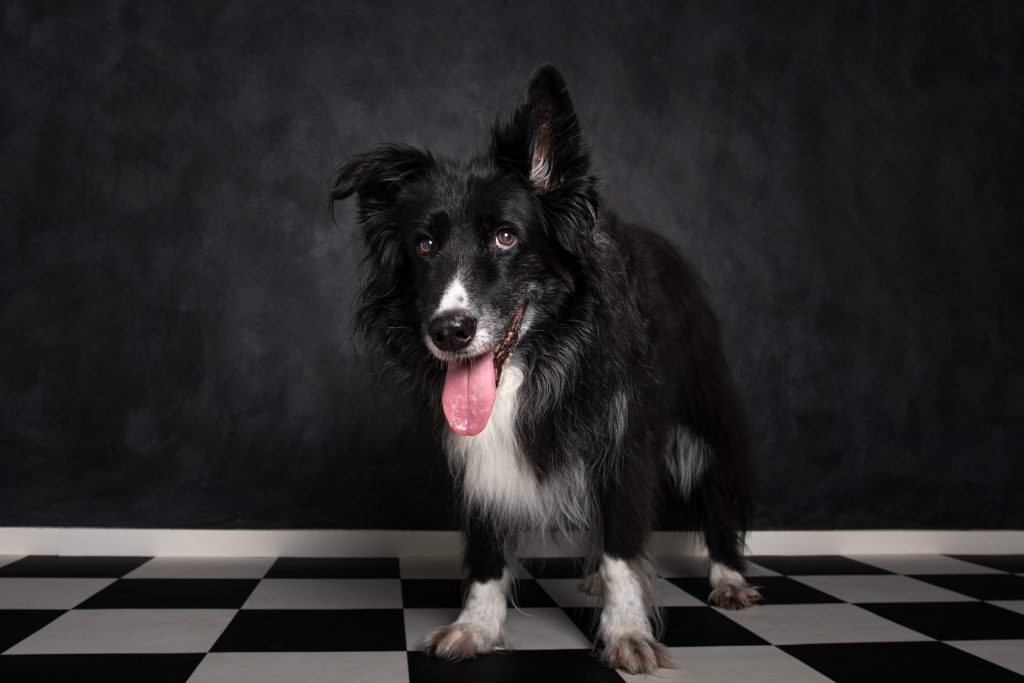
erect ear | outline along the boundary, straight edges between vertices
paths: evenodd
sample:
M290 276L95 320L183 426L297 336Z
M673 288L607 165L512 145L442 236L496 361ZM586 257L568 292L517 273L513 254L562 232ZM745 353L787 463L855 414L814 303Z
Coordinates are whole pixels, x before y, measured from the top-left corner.
M387 208L392 204L405 184L423 172L433 163L430 155L414 148L402 145L385 145L354 157L339 169L333 180L330 194L332 203L356 193L360 216L365 220L374 213Z
M492 127L492 156L495 161L509 166L528 179L537 194L543 194L586 175L589 168L589 157L581 137L579 124L564 79L553 66L545 65L535 72L517 109L507 121Z

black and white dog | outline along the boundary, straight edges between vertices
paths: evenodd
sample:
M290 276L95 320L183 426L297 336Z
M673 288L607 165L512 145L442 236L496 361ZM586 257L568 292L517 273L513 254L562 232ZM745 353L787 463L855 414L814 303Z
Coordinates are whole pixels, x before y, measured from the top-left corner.
M551 66L536 71L516 112L493 129L490 149L468 160L445 159L405 146L384 146L351 159L333 179L332 202L356 194L365 254L356 321L383 362L418 389L441 438L459 496L469 582L464 608L457 622L426 635L425 649L438 657L462 660L501 646L511 557L524 531L551 529L582 531L590 540L595 574L584 584L604 597L599 626L605 664L632 672L650 672L669 660L655 639L646 548L660 492L670 487L698 519L710 556L711 603L730 608L746 607L761 597L742 577L744 532L750 507L750 441L741 406L723 356L717 322L694 271L663 236L621 220L602 204L573 106L561 75Z

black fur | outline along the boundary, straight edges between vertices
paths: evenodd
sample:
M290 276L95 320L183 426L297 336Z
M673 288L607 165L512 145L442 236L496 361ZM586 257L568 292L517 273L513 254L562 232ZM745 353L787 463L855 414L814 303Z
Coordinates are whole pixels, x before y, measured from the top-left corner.
M514 426L523 465L540 483L583 464L593 513L587 521L606 555L632 561L643 558L662 481L680 466L675 438L681 425L707 452L697 483L679 500L697 515L712 559L738 571L743 567L742 541L751 509L750 440L743 413L722 352L718 324L694 271L663 236L624 222L601 203L576 115L561 75L549 66L536 72L522 101L510 119L494 126L490 150L467 161L440 159L408 147L386 146L353 158L338 172L331 194L334 201L356 194L365 252L356 323L384 364L417 390L440 436L448 430L439 404L446 366L424 344L425 328L454 272L462 272L472 298L485 302L497 320L508 320L525 300L530 322L511 358L524 371ZM487 506L467 504L463 511L467 566L471 579L483 581L501 576L506 556L527 525ZM513 250L494 249L493 234L503 226L512 226L520 241ZM427 236L436 250L426 257L415 246Z

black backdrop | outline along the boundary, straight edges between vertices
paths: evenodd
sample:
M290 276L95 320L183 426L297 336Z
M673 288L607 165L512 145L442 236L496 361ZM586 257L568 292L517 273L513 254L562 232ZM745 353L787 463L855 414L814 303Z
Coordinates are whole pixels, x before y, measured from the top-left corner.
M359 2L325 3L50 3L5 1L0 26L0 525L448 528L452 523L442 471L402 392L376 389L349 326L359 250L353 240L351 206L340 207L335 228L325 207L328 177L346 157L381 141L402 141L457 155L482 145L492 116L509 108L535 66L551 61L565 73L596 155L606 194L625 216L657 226L683 248L705 276L758 437L759 528L1024 527L1024 271L1024 77L1024 3L922 2L830 3Z

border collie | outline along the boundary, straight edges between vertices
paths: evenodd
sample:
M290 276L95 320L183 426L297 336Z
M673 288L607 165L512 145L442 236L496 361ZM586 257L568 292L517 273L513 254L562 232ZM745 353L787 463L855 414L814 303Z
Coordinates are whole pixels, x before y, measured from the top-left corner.
M665 649L656 641L646 548L655 511L666 489L698 519L710 557L710 603L727 608L747 607L761 597L742 577L744 535L751 502L750 442L743 412L722 352L718 324L694 271L664 236L620 219L603 204L565 81L552 66L537 70L512 117L493 126L489 150L466 160L444 159L407 146L382 146L348 160L333 179L331 202L355 195L365 253L355 322L381 361L418 392L440 438L458 494L469 588L458 620L425 636L425 651L445 659L466 659L501 647L512 556L520 537L529 530L570 530L590 539L591 569L585 588L604 598L598 628L605 665L636 673L670 665Z

